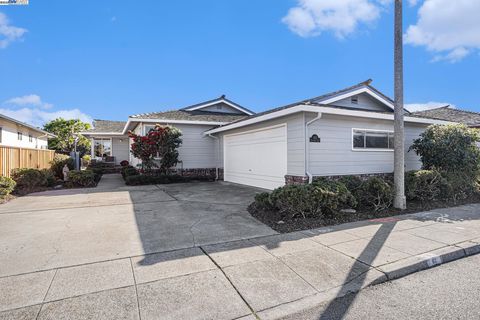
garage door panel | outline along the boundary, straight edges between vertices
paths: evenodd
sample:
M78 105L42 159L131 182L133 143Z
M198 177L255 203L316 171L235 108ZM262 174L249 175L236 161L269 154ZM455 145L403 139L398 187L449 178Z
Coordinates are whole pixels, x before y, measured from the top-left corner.
M287 169L287 146L285 126L281 126L264 130L225 137L225 166L224 179L227 181L254 186L271 189L284 185L284 179Z

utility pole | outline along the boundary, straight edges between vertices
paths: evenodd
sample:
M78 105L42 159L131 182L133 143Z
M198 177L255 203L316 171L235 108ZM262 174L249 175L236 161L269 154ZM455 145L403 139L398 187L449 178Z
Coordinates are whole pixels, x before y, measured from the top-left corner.
M394 207L402 210L406 209L406 203L404 177L405 169L404 164L405 160L404 141L404 121L403 98L404 91L403 84L403 7L402 0L395 0L394 46L394 117L394 188L395 192L394 201Z

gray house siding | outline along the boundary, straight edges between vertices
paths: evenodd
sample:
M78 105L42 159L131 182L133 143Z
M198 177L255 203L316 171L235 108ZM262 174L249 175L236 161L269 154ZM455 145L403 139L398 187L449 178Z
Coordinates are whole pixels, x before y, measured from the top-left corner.
M304 117L303 113L296 114L267 121L257 124L255 124L236 129L231 130L225 133L220 133L217 135L220 139L220 146L217 145L216 151L220 147L220 167L223 167L223 136L225 135L239 133L273 126L284 123L287 123L287 175L304 175L305 171L305 163L304 159L305 149L305 144Z
M175 124L174 126L181 130L183 142L179 150L179 160L183 162L183 169L204 168L216 168L215 142L213 138L204 135L204 132L211 128L211 125L195 125ZM180 163L178 167L182 166Z
M309 136L316 133L321 139L321 143L310 143L309 148L310 148L309 161L311 174L319 176L361 174L388 173L393 172L393 151L352 151L352 128L364 129L385 130L393 131L393 121L337 116L324 114L322 118L309 126ZM418 157L412 152L407 151L412 142L426 127L418 125L406 124L405 128L406 136L406 170L420 169L421 164Z
M352 108L363 110L380 111L387 111L391 110L391 109L370 96L369 94L363 93L358 95L358 104L353 104L350 97L333 103L330 105L336 106Z
M220 103L218 104L207 107L201 109L201 111L218 112L227 113L238 114L242 114L244 113L228 105L223 103Z

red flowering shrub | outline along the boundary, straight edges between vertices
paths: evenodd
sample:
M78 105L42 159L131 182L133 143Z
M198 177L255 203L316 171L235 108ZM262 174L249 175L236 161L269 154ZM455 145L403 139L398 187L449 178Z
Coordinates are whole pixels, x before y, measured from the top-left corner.
M142 159L142 167L146 172L150 172L153 167L158 167L161 173L168 173L168 169L176 165L178 161L178 147L182 144L181 132L178 128L167 126L156 125L154 129L150 130L146 136L137 135L132 132L129 133L129 137L134 140L131 146L131 153L137 158ZM156 162L158 159L159 165Z

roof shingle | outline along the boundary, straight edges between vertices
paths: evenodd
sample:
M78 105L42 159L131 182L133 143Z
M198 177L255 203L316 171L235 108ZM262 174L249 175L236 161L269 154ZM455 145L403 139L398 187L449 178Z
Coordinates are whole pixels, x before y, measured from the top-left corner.
M480 113L458 109L452 108L449 106L445 106L439 108L433 109L414 112L411 114L414 116L433 119L442 120L461 123L465 124L469 126L480 126Z
M215 122L224 123L235 121L246 117L246 115L236 114L222 113L202 111L197 110L193 111L177 110L173 110L171 111L159 112L140 114L129 117L135 119L148 119L171 120L201 121Z
M98 132L105 133L122 133L126 123L125 121L117 121L103 120L95 119L93 122L93 128L87 131L93 133L95 132L100 133Z

